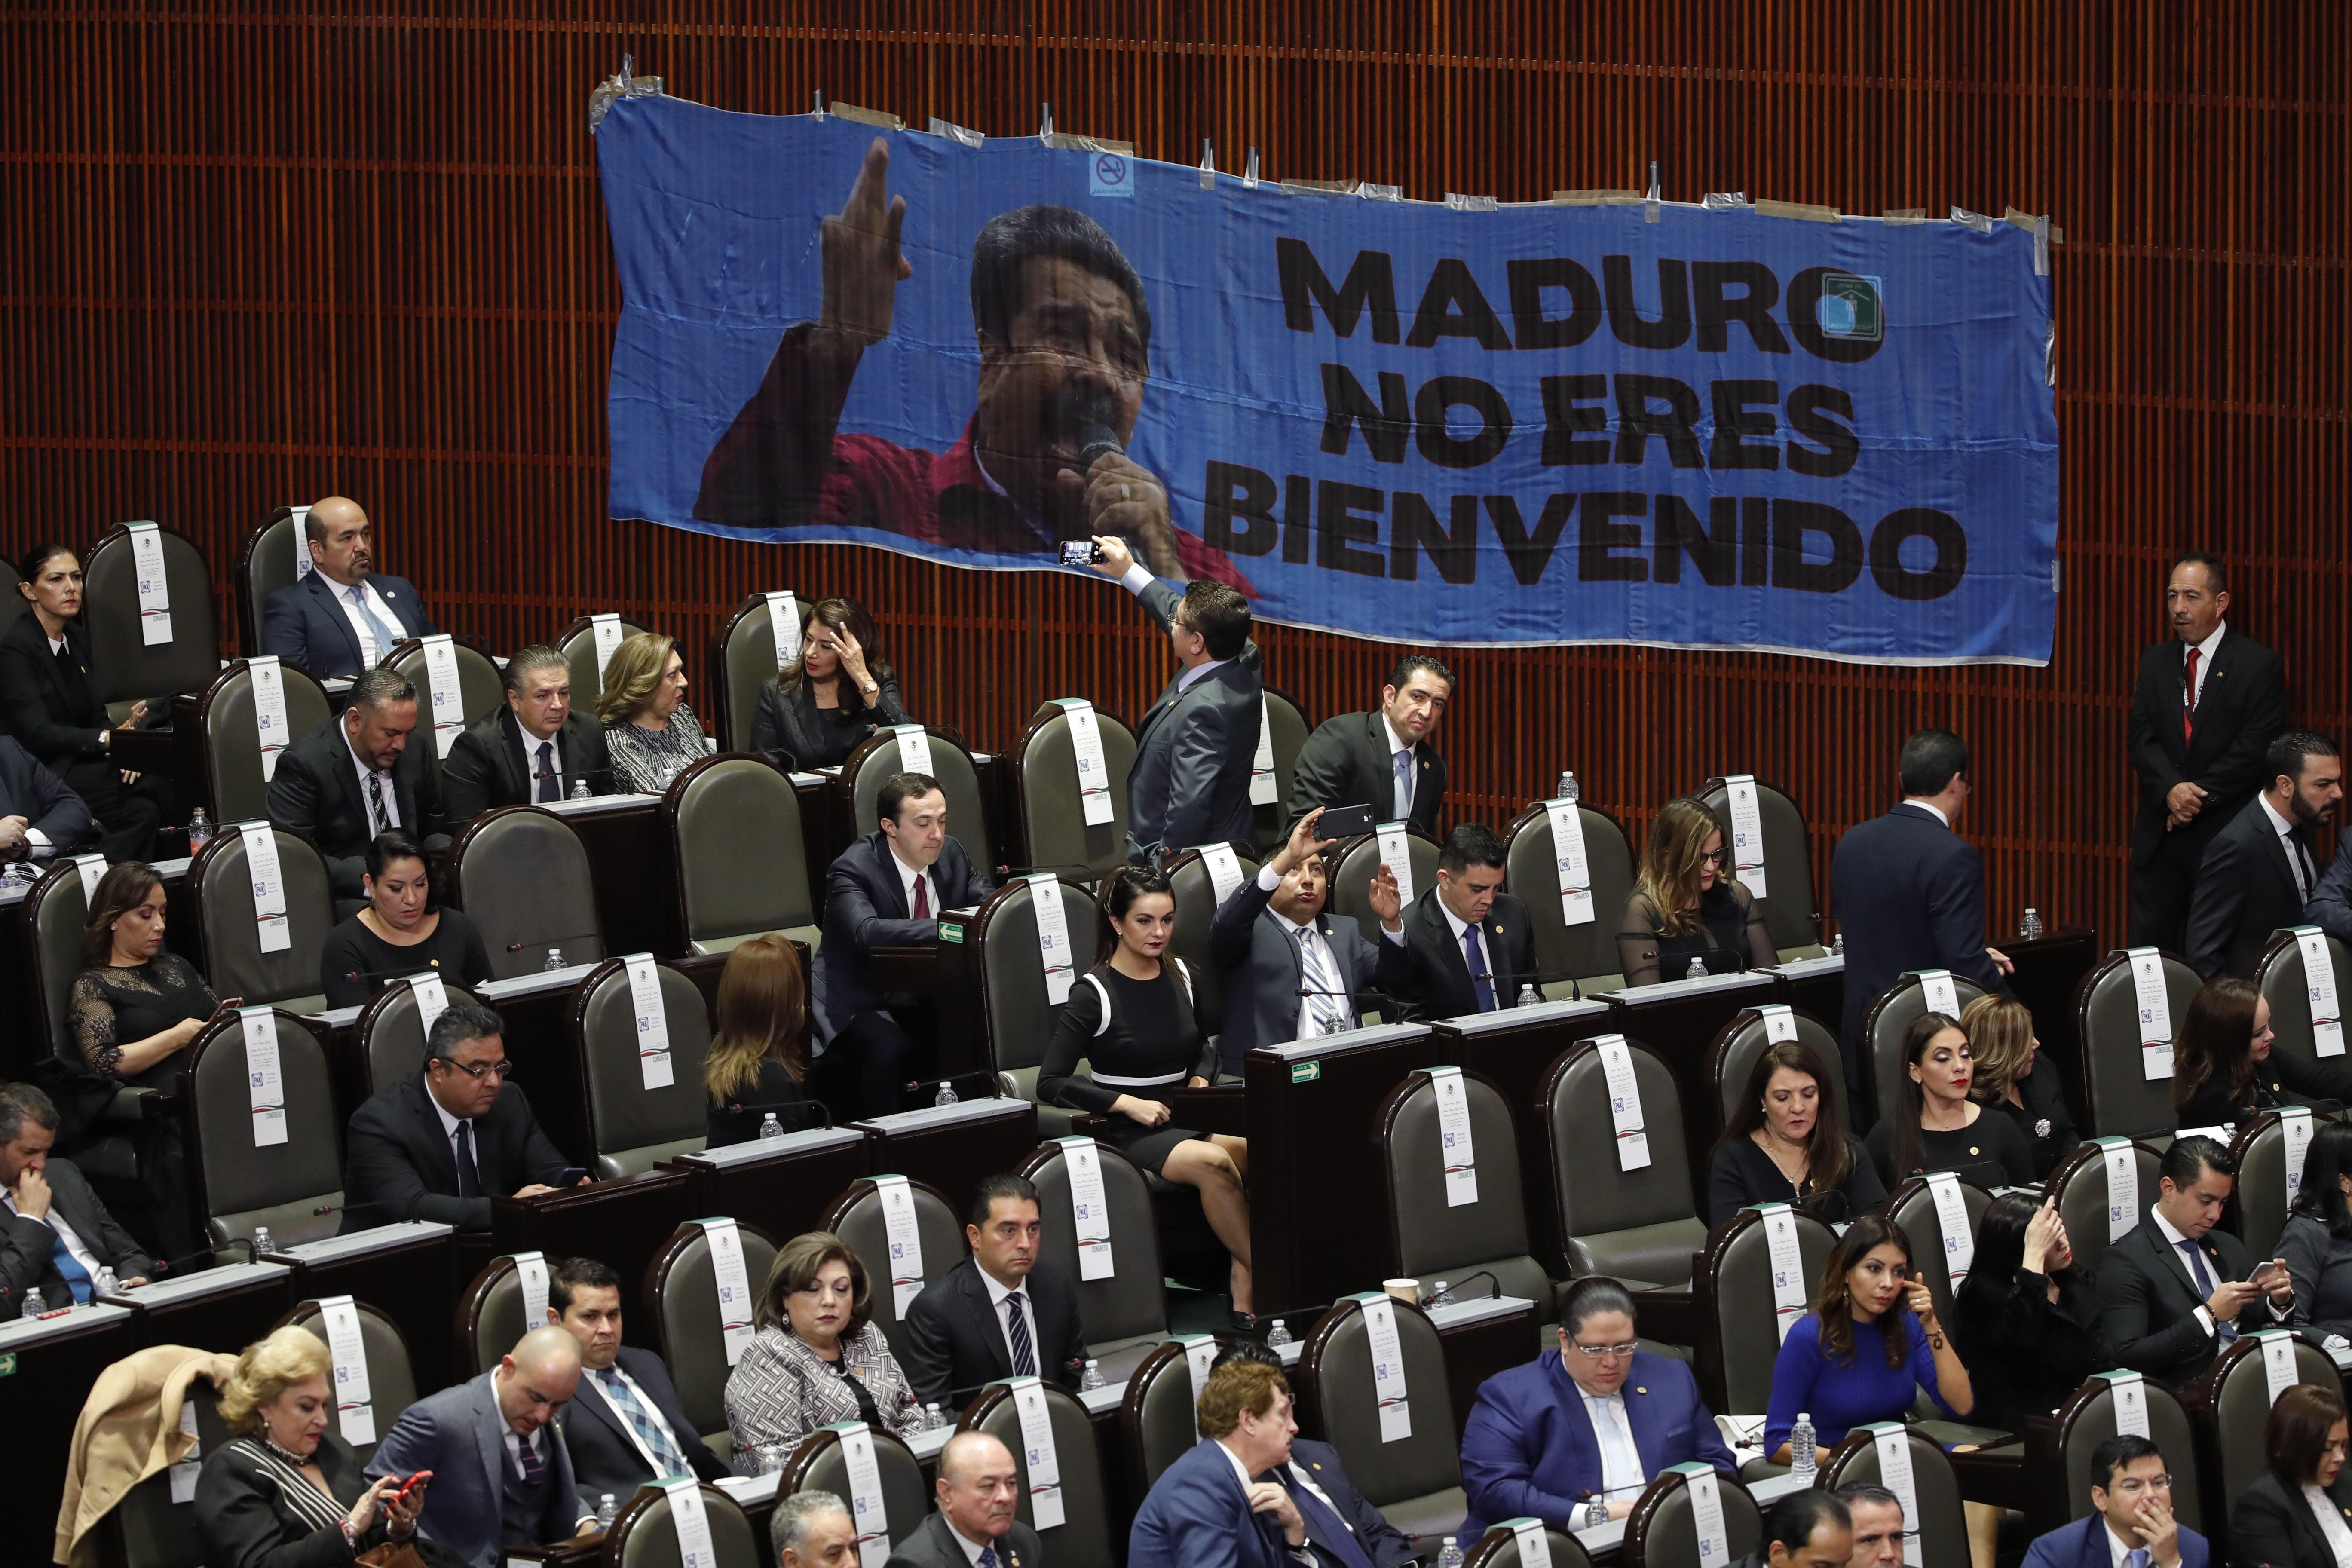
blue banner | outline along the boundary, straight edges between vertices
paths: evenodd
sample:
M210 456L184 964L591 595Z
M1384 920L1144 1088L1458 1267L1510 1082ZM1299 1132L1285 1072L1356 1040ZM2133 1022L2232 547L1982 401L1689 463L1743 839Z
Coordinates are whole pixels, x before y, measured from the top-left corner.
M2058 470L2046 243L2010 223L1815 221L1736 205L1424 204L1302 190L1025 139L963 140L814 117L743 116L656 96L614 103L595 140L625 299L611 372L612 515L746 539L871 543L969 568L1063 570L1065 542L1118 533L1162 576L1232 582L1265 620L1415 645L1627 643L1765 649L1886 663L2047 662L2054 636Z

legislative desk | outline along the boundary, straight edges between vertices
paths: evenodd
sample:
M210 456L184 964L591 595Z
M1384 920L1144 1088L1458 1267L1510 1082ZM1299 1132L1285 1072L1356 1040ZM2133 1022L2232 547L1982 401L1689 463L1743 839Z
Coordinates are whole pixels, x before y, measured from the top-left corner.
M688 1179L688 1215L729 1215L759 1227L779 1242L817 1229L838 1196L868 1170L868 1136L862 1127L817 1129L680 1155L662 1163L662 1169L682 1173Z
M1438 1064L1436 1043L1427 1025L1389 1025L1248 1051L1244 1058L1254 1294L1260 1316L1319 1311L1341 1296L1380 1286L1389 1247L1382 1203L1383 1170L1374 1118L1383 1100L1412 1071Z
M900 1174L928 1184L943 1194L950 1208L961 1215L980 1182L992 1174L1016 1169L1038 1143L1036 1107L1027 1100L993 1096L866 1119L846 1124L866 1137L866 1169L875 1173ZM838 1194L838 1186L824 1197L826 1202Z
M1548 1120L1547 1092L1551 1066L1575 1041L1616 1031L1612 1005L1597 1000L1549 1002L1436 1021L1432 1027L1438 1059L1489 1080L1502 1097L1514 1124L1531 1255L1556 1276L1564 1276L1565 1259L1558 1229L1546 1126Z
M408 1220L266 1253L262 1260L290 1268L289 1302L346 1295L382 1312L398 1327L404 1338L418 1390L430 1391L456 1380L451 1352L450 1315L458 1287L455 1227L436 1222Z
M690 1204L692 1178L682 1171L666 1169L526 1197L494 1196L489 1253L475 1259L476 1268L487 1256L537 1250L551 1258L582 1256L596 1258L616 1270L625 1283L624 1301L682 1222L696 1216ZM626 1342L657 1349L656 1326L644 1313L625 1316Z
M1682 1104L1686 1149L1694 1170L1695 1193L1704 1193L1709 1147L1717 1130L1709 1062L1715 1039L1725 1026L1744 1009L1784 1000L1781 975L1763 971L1675 981L1604 994L1618 1010L1611 1029L1639 1042L1659 1058L1675 1079Z
M1787 961L1764 967L1764 971L1780 978L1780 994L1774 999L1815 1018L1835 1035L1841 1028L1844 1002L1843 957L1835 953L1814 958Z
M227 1264L135 1288L121 1289L105 1300L131 1310L131 1350L167 1344L186 1345L234 1354L245 1345L266 1336L299 1298L291 1294L294 1269L278 1261Z
M26 1562L47 1562L79 1416L102 1371L138 1348L131 1332L135 1314L127 1307L96 1302L34 1320L16 1319L0 1324L0 1406L7 1411L8 1488L16 1533Z
M1439 1336L1446 1370L1452 1417L1457 1436L1465 1427L1480 1386L1495 1374L1534 1360L1538 1349L1538 1325L1549 1318L1549 1303L1538 1303L1523 1297L1490 1296L1422 1309ZM1276 1352L1298 1386L1295 1413L1305 1436L1328 1441L1312 1383L1299 1370L1305 1344L1312 1338L1327 1312L1318 1312L1310 1320L1304 1316L1289 1325L1294 1339Z

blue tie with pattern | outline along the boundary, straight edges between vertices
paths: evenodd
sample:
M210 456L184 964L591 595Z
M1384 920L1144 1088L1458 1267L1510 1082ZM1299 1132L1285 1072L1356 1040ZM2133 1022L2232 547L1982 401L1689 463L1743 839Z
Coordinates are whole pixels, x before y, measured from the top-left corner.
M376 640L375 657L378 663L384 659L404 637L398 627L387 625L383 617L375 613L364 585L356 584L349 589L350 601L372 629L372 634Z
M1464 955L1469 973L1477 1011L1482 1012L1496 1010L1496 999L1486 960L1482 948L1479 929L1475 923L1465 927L1463 938Z
M1012 1357L1014 1376L1037 1376L1035 1354L1023 1309L1024 1294L1015 1290L1005 1298L1007 1331Z
M2192 1278L2198 1288L2209 1300L2214 1289L2214 1285L2199 1247L2193 1240L2184 1237L2178 1245L2186 1252ZM2215 1326L2221 1343L2225 1344L2235 1341L2240 1332L2234 1322L2223 1321L2216 1318Z
M611 1404L652 1455L658 1478L687 1474L689 1467L681 1450L656 1419L617 1367L602 1369L593 1373Z
M94 1299L93 1283L89 1274L72 1255L62 1236L55 1233L53 1229L52 1266L64 1280L76 1304L88 1304Z

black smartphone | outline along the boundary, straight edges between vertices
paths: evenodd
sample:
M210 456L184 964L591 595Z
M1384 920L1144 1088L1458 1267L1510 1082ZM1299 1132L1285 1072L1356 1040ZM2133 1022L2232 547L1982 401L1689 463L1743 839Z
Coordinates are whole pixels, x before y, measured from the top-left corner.
M1318 839L1343 840L1371 833L1375 826L1372 808L1366 804L1328 808L1318 821L1315 832Z
M1102 559L1102 552L1099 545L1090 539L1064 542L1060 548L1060 563L1066 566L1083 567L1099 563Z
M551 1185L560 1188L567 1188L575 1186L588 1175L584 1167L567 1167L561 1172L556 1179Z

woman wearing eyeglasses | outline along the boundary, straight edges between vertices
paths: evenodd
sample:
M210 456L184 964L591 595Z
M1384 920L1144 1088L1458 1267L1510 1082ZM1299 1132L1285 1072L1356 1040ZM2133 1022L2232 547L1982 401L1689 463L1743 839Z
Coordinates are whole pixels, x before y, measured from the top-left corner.
M1693 797L1680 797L1663 805L1652 827L1647 860L1622 912L1618 937L1622 973L1629 987L1686 978L1695 960L1708 973L1732 973L1773 963L1778 959L1755 898L1730 875L1727 840L1707 806Z

